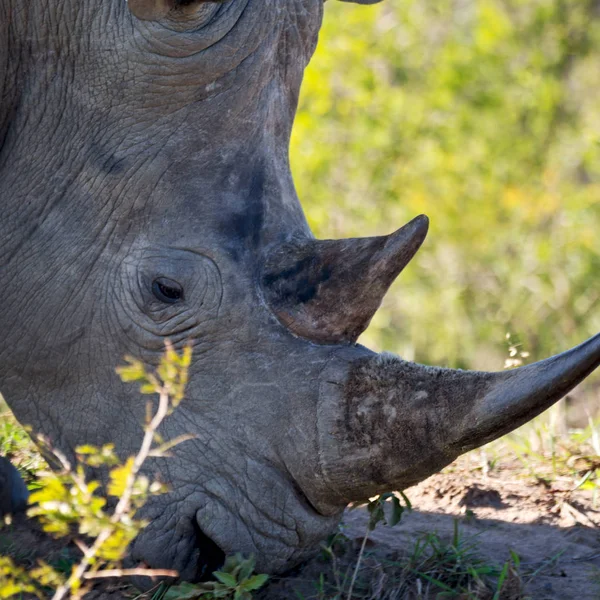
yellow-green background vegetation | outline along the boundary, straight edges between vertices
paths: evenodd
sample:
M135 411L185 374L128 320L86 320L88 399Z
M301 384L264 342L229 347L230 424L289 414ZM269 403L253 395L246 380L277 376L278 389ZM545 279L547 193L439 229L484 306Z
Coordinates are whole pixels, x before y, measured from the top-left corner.
M506 352L506 332L516 336L535 360L573 346L600 330L600 4L595 0L389 0L371 7L328 1L317 53L306 73L292 143L292 165L299 194L316 236L326 238L387 234L421 212L431 218L430 235L421 251L393 287L362 340L375 348L399 352L406 358L455 367L501 369Z

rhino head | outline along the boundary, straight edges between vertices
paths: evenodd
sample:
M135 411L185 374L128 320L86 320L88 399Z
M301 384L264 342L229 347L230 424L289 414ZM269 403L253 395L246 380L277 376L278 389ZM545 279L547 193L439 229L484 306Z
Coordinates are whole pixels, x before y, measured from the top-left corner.
M168 337L176 347L192 342L193 358L186 400L163 425L164 438L190 432L196 437L176 447L173 458L157 460L149 467L171 485L171 491L146 507L150 523L131 548L132 561L178 569L183 578L195 579L233 551L256 554L258 570L278 573L306 558L336 526L345 505L387 490L406 488L445 466L462 453L506 433L544 410L600 365L600 335L557 357L509 372L487 373L431 368L373 352L356 344L392 281L407 264L425 238L429 221L423 215L388 236L362 239L315 240L296 196L288 162L288 144L303 71L315 49L324 0L230 0L221 3L192 0L75 0L0 0L0 273L1 305L0 388L20 421L43 433L66 453L81 443L115 442L123 456L136 451L142 436L143 406L134 389L119 382L113 371L127 353L155 365Z

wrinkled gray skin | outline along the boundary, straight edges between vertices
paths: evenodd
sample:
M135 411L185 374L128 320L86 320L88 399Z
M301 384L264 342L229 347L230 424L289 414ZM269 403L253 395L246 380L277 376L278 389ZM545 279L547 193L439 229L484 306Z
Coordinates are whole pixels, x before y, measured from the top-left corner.
M295 193L288 163L288 143L302 75L315 46L322 15L322 0L236 0L178 5L171 0L71 0L0 0L0 333L0 388L20 422L31 425L67 453L80 443L115 442L122 456L133 452L140 444L144 405L134 386L122 384L113 372L126 353L155 364L168 336L179 348L189 339L195 348L186 399L162 427L165 438L191 432L197 437L176 447L173 458L156 460L148 470L160 474L173 490L147 507L150 524L131 547L132 562L178 569L184 579L194 579L221 559L221 552L255 553L258 571L280 572L309 556L337 524L345 503L418 482L466 451L507 432L546 409L600 364L600 337L549 361L498 375L432 369L374 353L355 344L393 279L426 237L427 220L422 216L390 237L326 242L314 241ZM170 304L155 290L157 277L170 295L180 285L184 296Z

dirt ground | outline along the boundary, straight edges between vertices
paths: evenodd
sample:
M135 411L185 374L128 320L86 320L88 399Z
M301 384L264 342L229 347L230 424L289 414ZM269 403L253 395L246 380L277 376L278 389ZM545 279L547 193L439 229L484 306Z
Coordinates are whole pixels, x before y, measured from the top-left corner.
M528 597L537 600L600 600L600 507L595 507L591 493L573 489L573 480L566 478L546 483L505 468L486 475L466 464L464 459L445 472L434 476L406 492L416 510L404 514L401 523L394 528L379 525L370 536L356 589L356 597L387 600L417 597L419 595L400 594L400 585L386 572L386 565L396 561L398 565L423 532L437 532L441 539L452 539L457 518L460 534L486 563L501 565L508 561L512 549L520 558L520 580L525 587L517 596L501 595L499 600ZM257 596L258 600L316 599L329 600L336 598L328 582L350 574L366 528L367 514L363 508L346 512L342 528L344 536L338 556L319 557L286 576L272 581ZM62 548L20 518L0 533L0 553L13 555L23 564L32 564L37 557L55 562L68 559L68 549ZM105 598L115 600L136 597L131 589L121 585L112 585L93 595L95 599ZM422 594L421 598L436 598L435 594Z
M500 478L474 478L459 473L452 475L436 475L410 492L410 499L420 510L407 516L401 530L405 541L419 530L435 530L451 535L454 517L472 512L472 517L463 518L461 526L464 535L473 537L480 555L489 561L503 562L508 560L510 548L518 554L524 571L537 573L526 588L526 592L534 599L563 600L574 598L589 600L600 599L600 512L592 507L591 493L571 493L571 486L535 484ZM399 543L391 530L380 529L372 536L381 544Z
M401 523L394 528L379 526L371 533L365 570L384 581L367 598L396 598L413 597L393 594L395 583L388 578L388 588L380 566L391 558L398 561L424 532L437 532L442 539L452 540L456 519L462 537L486 563L502 565L509 559L511 550L519 555L524 588L522 596L538 600L600 600L600 507L594 508L591 493L573 489L572 480L556 481L551 484L538 483L532 478L514 478L514 473L510 468L488 476L476 474L469 468L456 465L455 469L434 476L406 492L413 505L419 509L404 514ZM299 597L320 598L313 585L312 594L306 584L306 572L300 572L292 577L271 584L263 597L267 600ZM363 537L367 521L365 509L348 511L344 517L343 531L357 547ZM300 597L296 592L298 580L303 583ZM307 567L314 578L314 565Z

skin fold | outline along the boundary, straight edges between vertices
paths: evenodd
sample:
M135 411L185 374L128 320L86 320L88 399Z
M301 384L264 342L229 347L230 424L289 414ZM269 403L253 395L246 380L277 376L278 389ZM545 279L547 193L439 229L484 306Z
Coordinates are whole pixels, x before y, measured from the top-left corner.
M279 573L309 557L336 527L346 503L417 482L449 463L459 454L508 432L559 399L600 364L599 336L568 353L508 374L471 373L425 367L374 353L356 344L390 285L418 249L428 231L423 215L387 237L343 240L314 240L297 197L289 168L288 145L303 72L315 48L323 10L322 0L233 0L214 2L91 0L0 0L0 336L0 389L20 422L42 433L67 455L78 445L114 442L122 457L133 453L141 442L144 405L133 386L122 384L113 371L127 353L155 366L168 337L178 349L190 341L194 355L185 399L160 430L165 440L188 432L197 436L175 447L172 458L150 461L146 470L168 482L172 491L149 502L144 515L151 523L131 546L131 563L179 570L183 579L196 580L219 564L224 553L254 553L259 572Z

